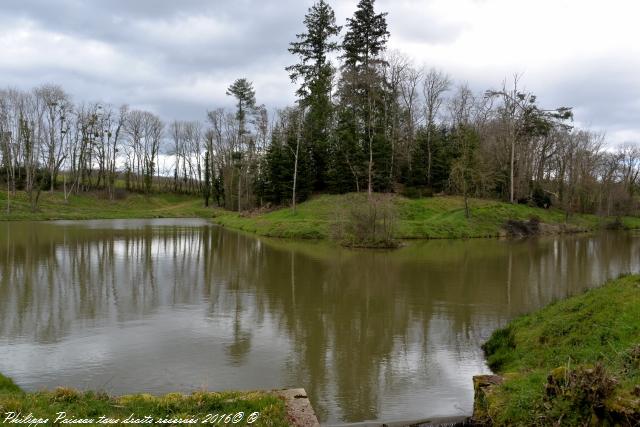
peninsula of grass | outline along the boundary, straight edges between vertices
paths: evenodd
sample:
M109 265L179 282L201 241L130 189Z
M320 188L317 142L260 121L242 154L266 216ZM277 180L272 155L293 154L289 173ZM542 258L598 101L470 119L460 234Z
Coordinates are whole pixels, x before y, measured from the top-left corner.
M547 209L535 208L524 205L481 199L470 199L470 217L466 219L463 198L455 196L442 196L429 198L411 199L400 196L393 196L392 201L395 207L397 222L395 237L399 239L439 239L462 238L497 237L505 234L504 226L509 220L526 221L534 217L546 225L549 232L556 233L597 230L613 223L617 219L585 214L572 214L567 220L565 212L555 208ZM320 195L298 205L295 212L290 208L282 208L265 213L243 214L217 209L213 221L226 227L271 237L311 239L325 239L331 237L332 227L340 218L341 213L354 204L366 204L367 194L361 193L342 195ZM625 228L631 229L640 228L640 218L632 217L623 217L620 224Z
M635 275L618 278L583 294L553 304L543 309L512 321L506 328L497 330L483 347L490 367L505 379L501 384L490 386L486 392L477 394L474 417L487 425L504 426L547 426L556 425L569 426L606 425L635 426L640 425L640 276Z
M285 400L273 393L263 392L210 392L200 391L187 395L172 393L161 396L154 396L147 394L140 394L112 397L104 393L92 392L82 392L67 388L58 388L54 391L24 392L9 379L0 374L0 421L16 424L20 420L31 419L21 425L61 425L66 423L88 425L208 425L220 425L285 426L289 425ZM66 421L58 420L60 413L64 413Z

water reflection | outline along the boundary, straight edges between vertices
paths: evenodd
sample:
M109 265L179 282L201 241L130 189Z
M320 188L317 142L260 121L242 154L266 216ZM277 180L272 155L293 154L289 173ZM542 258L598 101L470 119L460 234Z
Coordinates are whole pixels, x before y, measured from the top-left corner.
M197 220L142 220L39 223L6 223L0 225L0 369L28 389L66 385L122 393L144 391L159 393L175 390L305 387L323 421L389 420L469 413L472 405L471 375L487 371L479 346L493 330L515 316L640 267L639 240L634 234L610 233L593 236L573 236L513 242L490 240L420 242L392 252L339 250L333 246L260 239L228 231Z

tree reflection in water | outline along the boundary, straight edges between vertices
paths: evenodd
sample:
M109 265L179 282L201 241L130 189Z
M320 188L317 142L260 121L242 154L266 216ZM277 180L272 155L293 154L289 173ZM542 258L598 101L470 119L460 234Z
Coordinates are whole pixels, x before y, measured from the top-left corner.
M185 391L200 387L226 389L305 387L323 421L353 421L412 418L469 413L472 401L471 375L487 371L479 346L493 330L518 315L600 283L623 272L639 270L639 241L634 234L608 233L591 236L569 236L513 241L485 240L415 242L397 251L349 251L326 244L261 239L221 229L198 220L141 220L2 224L0 236L0 370L28 389L66 385L84 388L105 388L112 393Z

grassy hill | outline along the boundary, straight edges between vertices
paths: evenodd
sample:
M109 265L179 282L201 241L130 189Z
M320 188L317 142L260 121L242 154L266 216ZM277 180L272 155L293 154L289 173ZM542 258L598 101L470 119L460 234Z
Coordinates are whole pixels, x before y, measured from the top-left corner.
M38 209L35 213L31 211L29 201L24 192L17 192L16 196L11 198L11 213L7 215L6 210L6 192L0 192L0 220L43 220L66 219L116 219L141 218L212 217L212 209L205 209L201 198L190 196L162 193L146 196L142 194L130 193L119 199L109 200L103 192L82 193L78 195L71 195L66 203L62 192L42 192Z
M640 276L634 275L614 280L601 287L551 305L541 310L514 320L506 328L496 331L484 346L489 366L504 377L504 383L495 386L480 399L476 398L475 417L484 422L499 426L523 425L532 426L562 425L571 426L602 425L618 425L625 426L640 425Z
M396 209L397 223L396 237L404 239L493 237L504 234L504 225L509 220L527 220L534 216L540 218L541 222L555 227L555 231L564 231L593 230L610 223L615 219L581 214L572 215L565 224L565 213L557 209L543 209L488 200L470 199L471 213L470 218L465 218L463 198L454 196L450 196L416 199L409 199L396 195L392 201ZM283 208L266 213L240 214L216 209L214 221L228 227L267 236L280 237L321 239L330 237L331 227L340 217L340 213L354 204L365 204L367 198L366 194L351 194L349 195L324 195L318 196L298 205L295 213L289 208ZM622 222L626 228L640 228L640 218L625 217Z

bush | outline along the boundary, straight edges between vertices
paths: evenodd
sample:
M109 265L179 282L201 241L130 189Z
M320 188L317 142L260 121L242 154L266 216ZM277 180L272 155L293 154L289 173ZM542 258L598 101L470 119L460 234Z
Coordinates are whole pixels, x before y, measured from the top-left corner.
M433 197L433 191L430 187L416 186L407 186L402 190L401 194L405 197L412 199L417 199L425 197Z
M547 404L550 410L549 414L553 419L557 419L565 414L580 419L590 419L592 415L596 415L599 419L605 418L605 401L613 394L617 381L609 375L603 365L599 363L594 366L579 366L574 369L568 369L564 367L556 368L549 374L545 388Z
M332 238L341 241L344 246L355 247L389 248L399 246L394 238L397 221L396 209L391 195L373 194L365 199L360 194L349 197L343 209L337 212L338 216L332 228Z
M605 229L610 230L622 230L627 229L619 216L613 221L605 224Z
M533 189L531 200L532 204L536 207L548 209L553 204L550 197L541 187L537 187Z
M34 179L34 185L39 187L44 190L48 190L51 185L51 177L49 171L43 168L39 168L35 170ZM15 169L15 190L25 190L27 170L25 167L20 167ZM7 168L0 168L0 181L5 188L9 177L9 172Z

